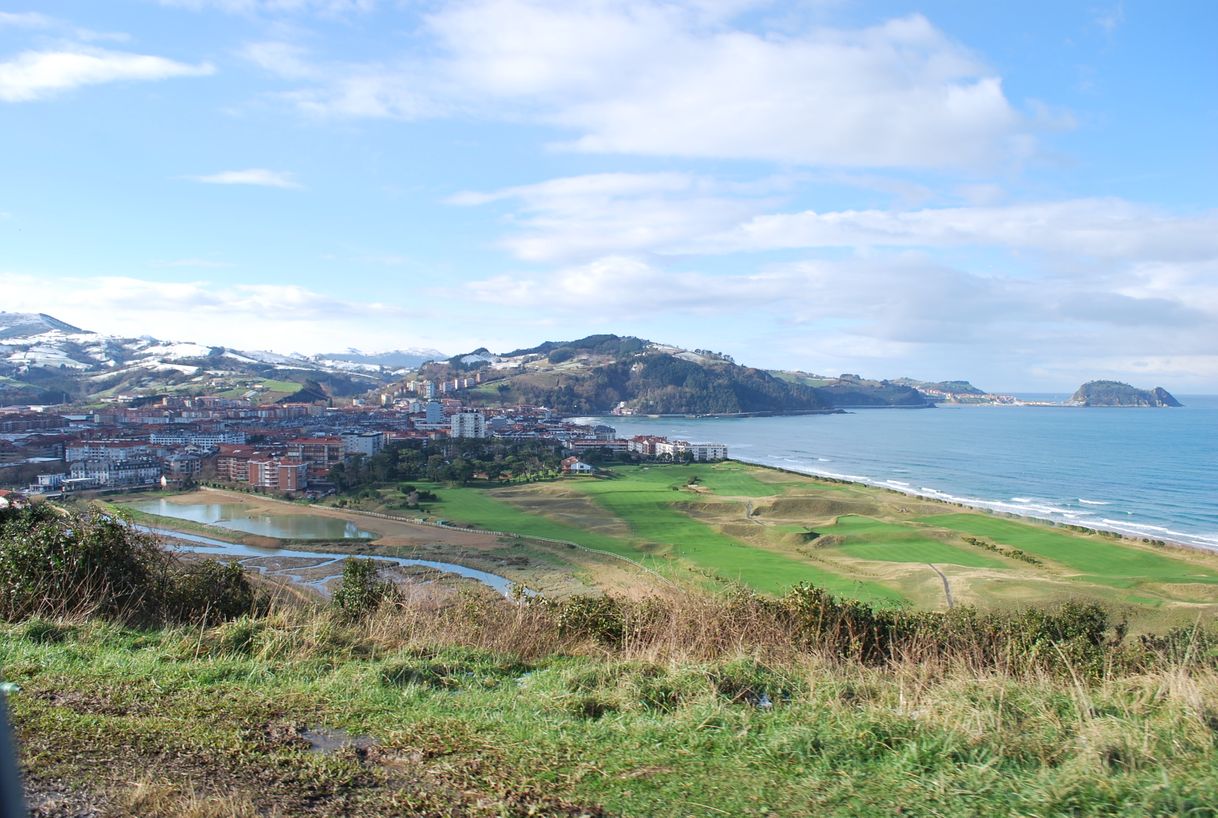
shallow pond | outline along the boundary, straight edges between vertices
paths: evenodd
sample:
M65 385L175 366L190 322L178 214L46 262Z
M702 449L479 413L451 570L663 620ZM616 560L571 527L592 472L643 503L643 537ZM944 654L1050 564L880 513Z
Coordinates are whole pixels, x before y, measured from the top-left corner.
M378 534L360 528L351 521L321 515L307 514L268 514L252 506L237 502L188 503L172 502L166 499L134 501L126 504L138 511L221 527L246 533L282 539L308 540L375 539Z

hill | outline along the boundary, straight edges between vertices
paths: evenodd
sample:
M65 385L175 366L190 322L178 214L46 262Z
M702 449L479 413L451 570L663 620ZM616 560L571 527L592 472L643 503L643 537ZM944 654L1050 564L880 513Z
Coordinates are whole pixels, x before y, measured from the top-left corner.
M484 405L523 404L545 405L565 414L600 414L615 411L625 414L676 414L711 415L830 411L849 406L927 406L930 402L913 389L885 382L853 380L816 387L795 377L738 364L727 354L701 349L690 350L634 337L601 334L570 341L554 341L497 355L483 348L423 368L423 376L439 378L481 370L483 386L471 394L472 403Z
M1070 400L1071 404L1089 407L1178 407L1183 406L1171 394L1161 387L1157 387L1152 390L1143 390L1121 382L1108 380L1097 380L1082 384Z
M44 314L0 312L0 405L90 403L122 396L142 396L158 394L218 394L230 397L248 396L267 403L298 393L320 399L361 395L397 377L401 369L377 363L323 356L287 355L176 341L163 341L147 336L132 338L105 335L78 328Z

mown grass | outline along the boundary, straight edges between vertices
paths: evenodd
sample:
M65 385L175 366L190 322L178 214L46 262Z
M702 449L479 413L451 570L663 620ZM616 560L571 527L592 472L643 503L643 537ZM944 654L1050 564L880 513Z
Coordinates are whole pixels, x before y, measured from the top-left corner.
M860 559L912 563L942 563L981 568L1005 568L1009 565L998 558L928 537L925 531L906 525L895 524L856 515L840 517L834 525L816 529L823 536L841 537L844 541L832 549Z
M1163 611L1168 618L1180 603L1213 604L1218 598L1206 589L1218 584L1218 570L1204 565L1203 558L1185 559L1124 543L1118 539L1088 536L975 512L958 512L943 503L868 487L838 484L731 461L715 464L612 466L608 479L574 478L555 483L514 485L509 489L419 484L440 495L430 512L459 524L570 541L637 560L672 579L705 588L736 582L776 595L805 580L844 596L936 607L943 603L939 589L902 573L901 565L946 564L985 571L985 575L956 575L951 580L958 596L968 597L970 584L982 587L1002 572L1012 571L1011 588L1026 587L1033 598L1062 598L1075 593ZM599 506L583 526L573 491ZM985 538L1004 549L996 552L965 542L967 536ZM824 536L819 545L797 536L810 531ZM1016 559L1016 550L1044 562ZM1137 594L1114 594L1137 588Z
M949 514L924 517L922 522L976 536L989 538L1000 544L1011 546L1055 562L1086 575L1089 581L1107 581L1116 584L1125 579L1150 582L1218 584L1218 572L1183 559L1179 559L1140 548L1123 545L1118 541L1075 536L1036 525L976 514Z
M357 625L283 609L261 620L242 619L216 627L140 631L101 622L0 625L0 666L23 689L10 701L30 781L61 781L110 799L114 814L153 814L128 806L159 786L163 816L213 803L255 815L621 815L636 816L789 815L1214 815L1218 809L1218 682L1210 670L1167 670L1078 681L1065 677L978 672L975 668L911 663L874 667L828 662L813 653L779 659L750 651L746 645L716 657L650 655L628 649L505 650L474 644L444 632L423 632L387 611ZM308 731L331 731L330 752L315 752ZM502 640L502 626L481 641Z
M765 593L780 593L800 582L810 582L836 593L867 601L900 601L904 598L897 592L875 582L847 578L806 561L745 543L675 508L674 504L689 502L690 496L679 491L680 485L672 483L673 471L634 469L613 480L581 481L572 484L628 524L638 539L658 547L659 552L690 562L727 580L741 583Z

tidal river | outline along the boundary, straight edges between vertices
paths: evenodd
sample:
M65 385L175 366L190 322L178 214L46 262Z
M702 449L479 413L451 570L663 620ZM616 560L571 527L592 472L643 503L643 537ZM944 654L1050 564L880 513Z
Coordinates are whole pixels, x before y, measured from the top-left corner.
M295 550L286 548L268 548L242 545L194 534L140 525L140 529L174 541L173 549L205 555L234 557L243 564L268 558L292 559L299 561L309 561L308 565L295 564L291 567L277 569L255 562L248 565L262 573L282 577L313 588L324 594L330 581L343 575L343 561L353 557L366 557L399 566L422 566L476 580L505 595L510 595L513 583L504 577L453 563L377 555L364 555ZM292 571L309 570L313 578L307 579Z

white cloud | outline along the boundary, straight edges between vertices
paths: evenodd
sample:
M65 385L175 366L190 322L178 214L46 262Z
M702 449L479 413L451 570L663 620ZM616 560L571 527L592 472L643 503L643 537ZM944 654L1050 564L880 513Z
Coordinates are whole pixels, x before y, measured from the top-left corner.
M35 12L6 12L0 11L0 27L32 28L37 29L54 27L57 23L55 19L43 14Z
M295 44L277 41L247 43L240 51L242 57L261 68L286 79L308 79L318 76L318 69L310 62L307 50Z
M48 277L6 272L3 277L11 286L6 296L6 310L44 312L94 331L129 337L147 334L166 340L187 341L251 349L314 353L357 346L378 350L395 343L399 346L427 345L428 339L409 334L415 315L408 309L380 302L356 302L323 294L297 285L257 284L229 284L213 281L168 282L126 277Z
M871 28L844 30L819 27L756 33L732 25L739 3L716 13L716 4L622 0L577 4L546 0L477 0L443 6L427 17L423 32L435 57L404 55L398 61L324 66L329 79L288 95L302 109L318 115L414 119L454 115L540 121L575 133L565 148L586 152L766 160L810 165L945 167L969 166L1014 156L1028 149L1027 125L1007 100L999 77L920 15L899 18Z
M152 266L164 268L188 268L211 269L221 269L233 267L232 263L202 258L179 258L181 259L161 260L152 262Z
M1105 34L1110 35L1125 22L1125 11L1123 2L1118 2L1113 6L1093 11L1093 19L1096 26L1102 30Z
M1014 204L990 207L937 208L912 211L873 210L774 214L759 216L701 245L704 251L731 252L787 248L996 246L1110 260L1165 259L1181 260L1218 257L1218 212L1195 216L1179 216L1116 198Z
M769 326L809 337L847 337L874 350L901 350L912 365L918 356L978 361L978 368L993 369L984 360L1016 357L1030 366L1058 359L1065 348L1078 358L1106 356L1189 359L1218 357L1218 278L1201 268L1167 280L1158 272L1098 278L1031 279L969 272L909 255L838 261L809 260L766 267L740 274L716 274L667 268L630 256L610 256L547 273L503 275L467 284L468 295L482 303L543 311L550 316L595 315L600 321L623 322L649 315L665 326L690 326L689 320L731 320L747 314L751 326Z
M0 101L21 102L40 99L78 87L122 81L153 81L177 77L204 76L214 73L214 67L206 62L194 65L155 56L107 50L79 48L75 50L43 51L28 51L0 64Z
M293 174L287 172L256 168L251 169L224 171L212 174L183 177L193 181L209 184L258 186L294 190L304 189L302 185L296 181Z
M686 173L608 173L561 178L484 193L464 192L450 198L448 203L468 206L507 202L518 206L510 222L515 231L501 243L519 258L531 261L562 261L661 248L698 236L728 230L773 202L757 196L783 187L781 180L767 180L749 185L732 185Z
M1218 258L1218 211L1184 216L1115 197L995 204L1005 193L994 185L965 185L958 194L981 204L954 207L785 212L774 212L774 205L791 192L792 179L779 177L748 183L728 183L702 176L672 172L596 174L561 178L489 192L462 192L449 198L448 203L465 206L507 204L512 208L506 221L509 231L500 244L525 261L573 262L618 253L650 253L664 255L697 255L800 250L903 248L1001 248L1013 254L1041 253L1076 262L1083 259L1127 265L1154 260L1181 261ZM930 191L879 177L832 173L827 181L882 189L907 199Z

